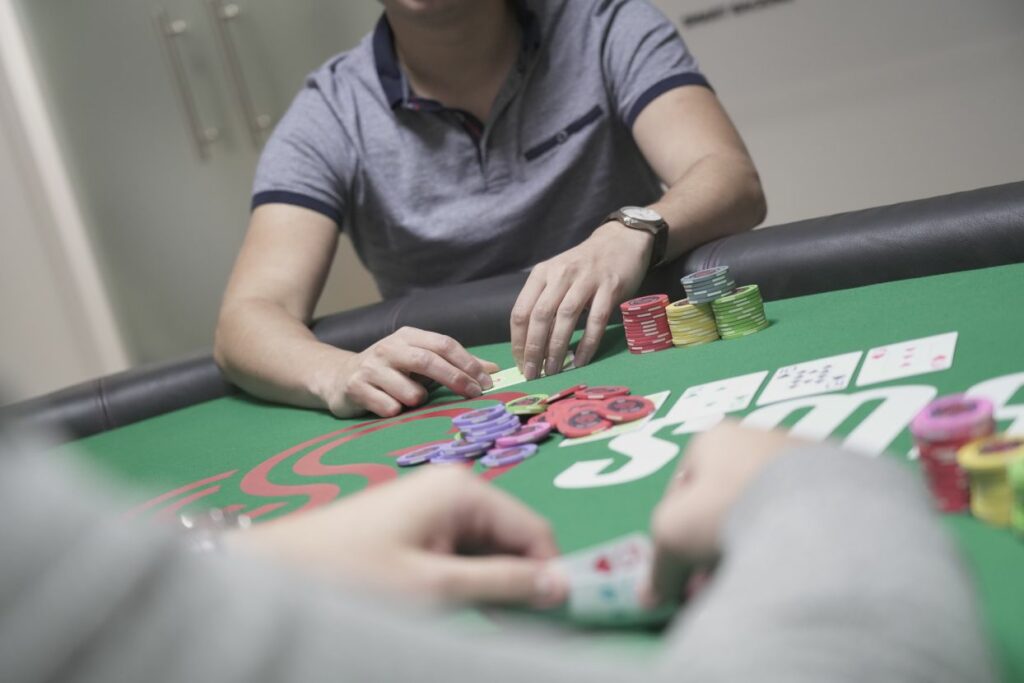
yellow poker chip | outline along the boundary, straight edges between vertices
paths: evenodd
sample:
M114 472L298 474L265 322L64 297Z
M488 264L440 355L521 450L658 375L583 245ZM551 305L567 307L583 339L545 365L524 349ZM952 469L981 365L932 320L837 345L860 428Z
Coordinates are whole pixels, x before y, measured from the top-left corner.
M506 411L514 415L537 415L545 412L547 408L546 400L548 399L548 394L533 394L514 399L505 404Z
M969 442L957 451L957 462L969 474L971 495L971 511L978 519L997 526L1006 526L1011 523L1013 507L1013 492L1008 475L1008 465L1024 458L1024 437L1011 437L1000 434Z

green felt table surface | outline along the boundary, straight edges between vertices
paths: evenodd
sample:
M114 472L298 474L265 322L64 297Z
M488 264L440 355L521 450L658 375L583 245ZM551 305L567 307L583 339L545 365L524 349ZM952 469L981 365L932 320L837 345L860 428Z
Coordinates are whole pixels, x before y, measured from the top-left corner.
M999 429L1024 433L1024 306L1024 264L882 284L768 303L771 328L745 338L639 356L627 353L621 329L609 328L601 353L590 366L502 390L501 399L528 393L550 393L574 383L629 385L635 394L656 395L668 392L657 416L663 417L687 387L842 353L952 331L959 332L954 363L950 369L859 388L852 384L841 393L866 398L833 426L807 402L797 402L779 424L806 432L824 429L837 439L853 434L857 443L917 467L910 454L913 444L901 406L930 392L941 395L976 388L996 400ZM440 391L426 408L388 420L339 420L323 413L267 404L240 395L211 401L63 446L60 454L94 463L128 485L133 514L163 516L192 507L238 506L264 519L324 503L406 473L394 466L395 450L448 437L454 412L496 400L492 394L468 403ZM645 427L643 433L564 447L559 436L545 443L536 457L511 468L490 472L486 475L550 519L563 549L569 551L647 527L649 516L689 439L686 430L660 420ZM1024 544L1009 531L989 527L963 514L944 518L975 577L987 629L1007 680L1024 680ZM508 344L477 347L475 353L508 368L512 363ZM734 417L766 411L753 403Z

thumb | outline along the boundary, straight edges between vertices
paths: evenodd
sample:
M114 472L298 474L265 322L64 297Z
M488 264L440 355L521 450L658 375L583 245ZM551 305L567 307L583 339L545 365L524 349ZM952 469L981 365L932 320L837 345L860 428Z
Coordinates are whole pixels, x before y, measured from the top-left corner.
M479 602L512 605L525 605L540 608L554 607L565 602L568 596L568 578L555 564L537 560L508 556L465 557L461 556L434 556L428 558L430 575L434 576L441 598L449 601L460 602Z

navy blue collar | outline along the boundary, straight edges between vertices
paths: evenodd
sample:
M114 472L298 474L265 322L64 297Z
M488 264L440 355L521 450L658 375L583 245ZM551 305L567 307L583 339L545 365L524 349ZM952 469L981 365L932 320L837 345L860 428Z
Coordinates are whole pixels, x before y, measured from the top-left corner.
M372 39L372 44L377 73L385 98L392 109L405 105L408 100L408 93L404 75L401 70L395 49L393 32L387 19L386 14L382 14L376 25ZM526 0L512 0L516 16L522 29L522 42L520 56L520 66L524 65L527 58L539 47L541 40L539 21L536 16L528 7Z

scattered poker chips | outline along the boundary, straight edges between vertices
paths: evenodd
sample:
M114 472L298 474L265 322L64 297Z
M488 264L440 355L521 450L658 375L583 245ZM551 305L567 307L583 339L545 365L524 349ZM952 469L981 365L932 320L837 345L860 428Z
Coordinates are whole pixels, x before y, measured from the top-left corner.
M979 519L995 526L1007 526L1011 524L1013 509L1013 494L1008 475L1008 466L1015 461L1024 459L1024 437L1012 437L1000 434L977 439L962 446L957 453L957 462L969 474L970 486L970 505L972 514Z
M681 281L690 303L695 304L703 304L711 302L731 292L736 288L736 284L731 275L727 266L717 266L692 273L683 277Z
M724 340L739 338L766 329L769 325L758 285L747 285L737 289L734 293L722 296L712 301L711 306L720 337Z
M602 400L618 396L624 396L630 394L629 386L597 386L589 387L575 392L575 398L583 400Z
M666 310L666 315L674 346L684 347L694 346L708 343L719 339L719 333L716 323L715 317L710 304L702 304L692 303L687 299L682 299L667 305Z
M656 408L650 400L641 396L621 396L610 398L602 402L602 406L596 410L607 420L614 423L621 423L639 420L655 412Z
M649 353L673 348L672 337L665 309L669 302L667 295L656 294L632 299L621 304L620 309L629 352L636 354Z
M416 449L398 456L396 460L396 464L401 467L409 467L422 464L431 461L431 458L440 454L444 444L431 444Z
M516 464L536 454L538 450L538 446L532 443L506 448L499 448L490 450L480 461L485 467L492 468Z
M611 427L613 423L604 417L598 410L599 406L590 405L588 401L580 401L560 411L558 419L558 429L565 436L569 438L579 438L603 431Z
M511 435L500 437L495 441L496 448L507 448L530 443L538 443L549 436L553 428L550 424L543 422L544 423L529 424L525 425Z
M969 442L991 435L995 429L992 403L985 398L954 394L931 401L915 418L909 427L918 450L923 473L937 507L944 512L964 512L970 505L970 490L966 474L957 461L957 451Z
M549 396L543 400L543 403L550 405L568 398L574 396L576 392L586 389L588 385L582 384L578 384L555 393Z
M655 405L645 397L631 396L629 387L617 385L593 386L578 384L550 395L538 394L520 397L511 401L463 413L451 419L457 431L449 441L429 444L403 452L396 458L399 467L409 467L425 463L444 464L472 464L475 460L488 468L502 467L524 461L538 452L538 444L549 437L556 430L567 438L578 438L601 432L621 423L640 419L654 412Z

